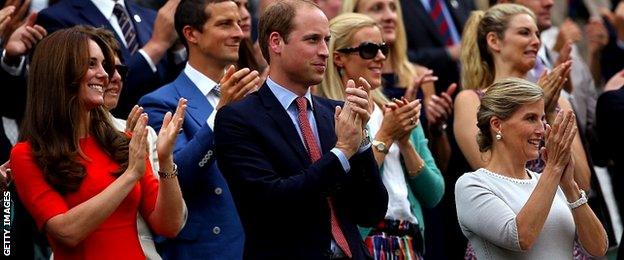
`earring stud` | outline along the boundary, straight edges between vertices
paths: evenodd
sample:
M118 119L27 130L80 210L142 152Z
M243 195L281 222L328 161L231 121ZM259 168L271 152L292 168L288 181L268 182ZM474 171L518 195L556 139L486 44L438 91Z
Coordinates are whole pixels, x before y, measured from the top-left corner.
M500 129L495 136L495 137L497 140L501 140L502 139L502 135Z

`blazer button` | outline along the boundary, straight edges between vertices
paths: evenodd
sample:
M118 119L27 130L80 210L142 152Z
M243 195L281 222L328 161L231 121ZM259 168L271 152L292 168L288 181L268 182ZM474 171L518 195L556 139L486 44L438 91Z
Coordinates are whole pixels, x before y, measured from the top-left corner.
M205 165L204 161L200 161L198 165L201 167L204 167L204 163Z
M216 195L221 195L222 193L222 188L218 187L214 189L214 191Z
M220 227L216 226L213 228L213 233L216 235L220 234L221 230L220 231Z

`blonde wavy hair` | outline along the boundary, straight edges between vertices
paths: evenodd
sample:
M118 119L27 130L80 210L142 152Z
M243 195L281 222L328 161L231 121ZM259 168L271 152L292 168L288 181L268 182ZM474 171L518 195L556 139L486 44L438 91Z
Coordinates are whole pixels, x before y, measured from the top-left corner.
M407 56L407 44L405 28L403 22L401 7L399 0L393 0L396 6L397 18L396 25L396 38L394 44L389 44L390 50L389 54L387 55L391 62L393 70L398 77L398 82L397 87L407 87L411 85L413 80L418 74L414 65L409 60ZM343 0L341 13L359 13L362 11L357 9L359 3L366 0Z
M460 55L460 61L462 65L461 76L461 81L464 89L480 89L485 88L493 83L495 74L495 69L492 55L487 44L487 34L493 31L499 39L503 39L505 30L508 28L509 21L515 16L521 14L528 14L536 23L536 18L534 14L531 10L524 6L516 4L497 4L485 11L473 11L464 28Z
M345 93L340 68L335 65L334 60L334 54L339 49L351 47L353 36L360 30L364 28L376 27L379 28L377 22L368 16L362 14L352 13L345 13L337 16L330 21L330 30L331 36L328 48L330 54L327 61L327 66L323 81L318 85L317 94L323 97L338 100L345 100ZM380 86L372 86L376 89L370 91L372 100L377 104L382 105L390 101L382 94Z

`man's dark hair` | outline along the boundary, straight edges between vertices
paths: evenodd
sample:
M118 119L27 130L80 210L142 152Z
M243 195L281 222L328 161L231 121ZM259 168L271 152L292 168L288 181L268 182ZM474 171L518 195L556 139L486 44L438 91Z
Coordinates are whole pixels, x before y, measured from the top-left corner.
M185 38L184 39L183 28L187 25L202 32L202 28L206 21L209 20L211 14L205 11L207 5L221 2L232 1L230 0L184 0L179 3L176 9L174 17L174 23L175 29L180 39L184 46L188 48L188 44Z

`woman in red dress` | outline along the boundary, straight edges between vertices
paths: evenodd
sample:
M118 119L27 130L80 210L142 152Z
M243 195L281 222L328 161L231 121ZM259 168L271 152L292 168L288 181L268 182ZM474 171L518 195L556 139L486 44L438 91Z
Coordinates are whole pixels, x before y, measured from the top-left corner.
M147 115L141 115L132 133L123 133L115 130L104 107L104 92L114 71L113 52L99 36L73 27L55 32L40 42L35 50L31 64L28 81L28 100L21 140L12 150L10 162L18 194L40 230L47 235L56 259L145 259L138 240L136 220L138 210L143 215L153 231L163 236L174 237L184 224L183 201L177 178L177 170L172 159L172 148L181 125L186 104L182 99L175 114L167 113L157 144L160 168L160 181L153 174L147 157L146 130Z

